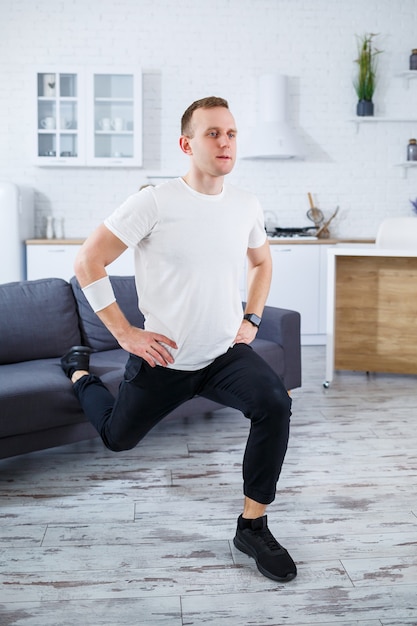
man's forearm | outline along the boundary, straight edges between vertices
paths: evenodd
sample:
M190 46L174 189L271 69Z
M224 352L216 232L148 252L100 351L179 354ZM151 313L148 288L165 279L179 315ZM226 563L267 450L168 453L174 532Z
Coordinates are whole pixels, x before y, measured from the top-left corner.
M131 328L131 325L120 308L117 302L114 302L102 310L96 312L96 314L109 331L115 338L119 344L123 344L126 339Z
M250 313L255 313L261 317L269 292L272 274L272 265L266 261L260 265L250 267L248 271L248 287L246 308L245 312Z

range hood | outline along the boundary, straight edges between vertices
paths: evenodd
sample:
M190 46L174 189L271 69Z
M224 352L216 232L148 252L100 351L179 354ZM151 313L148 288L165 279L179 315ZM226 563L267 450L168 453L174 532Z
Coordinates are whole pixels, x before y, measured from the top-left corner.
M241 152L240 157L244 159L289 159L302 157L301 144L294 130L290 127L287 117L288 104L287 89L287 76L275 74L266 74L259 77L259 88L258 92L259 106L259 112L256 126L252 128L246 137Z

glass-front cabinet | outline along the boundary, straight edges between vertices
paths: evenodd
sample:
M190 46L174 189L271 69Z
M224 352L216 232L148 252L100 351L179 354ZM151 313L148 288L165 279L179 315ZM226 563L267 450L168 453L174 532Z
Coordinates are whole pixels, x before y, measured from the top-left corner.
M74 72L42 72L37 74L37 162L41 164L80 164L83 159L85 134L82 115L80 115L81 101L83 97L83 85L78 74Z
M37 74L37 163L48 166L77 166L142 167L142 84L140 72L114 71L110 72L62 72L46 71Z
M89 113L93 115L89 125L94 131L93 136L89 135L88 152L88 160L94 163L100 162L123 165L132 162L136 165L141 165L141 145L139 139L141 135L141 113L139 104L141 89L138 76L127 73L101 73L95 72L93 76L91 86L93 90L92 97L93 106Z

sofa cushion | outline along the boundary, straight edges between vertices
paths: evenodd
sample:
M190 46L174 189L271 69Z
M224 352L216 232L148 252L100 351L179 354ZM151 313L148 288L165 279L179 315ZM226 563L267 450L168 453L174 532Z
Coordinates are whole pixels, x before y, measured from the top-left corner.
M60 366L59 358L52 358L2 365L0 381L1 412L0 427L0 438L8 437L52 429L72 424L83 423L86 419L72 388L72 384L64 374Z
M81 339L75 302L71 287L65 280L55 278L9 283L0 285L0 364L5 364L38 359L57 357L64 353L72 346L80 343Z
M110 350L119 348L119 344L94 312L88 303L76 278L74 276L70 282L78 307L80 318L80 324L82 336L82 343L97 351ZM111 276L110 278L118 304L128 320L132 325L143 328L144 322L144 318L138 307L138 299L135 284L135 280L133 276Z

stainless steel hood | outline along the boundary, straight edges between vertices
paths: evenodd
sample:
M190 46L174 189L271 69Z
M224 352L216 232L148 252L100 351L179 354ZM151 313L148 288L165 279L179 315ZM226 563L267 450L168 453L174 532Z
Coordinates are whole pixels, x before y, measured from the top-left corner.
M287 117L288 106L287 85L287 76L275 74L266 74L259 77L259 89L258 93L259 103L259 109L257 122L244 139L242 148L239 155L242 159L290 159L303 157L301 143L295 131L290 127Z

